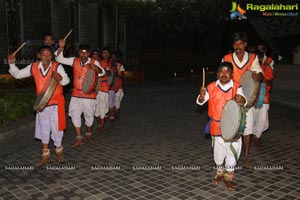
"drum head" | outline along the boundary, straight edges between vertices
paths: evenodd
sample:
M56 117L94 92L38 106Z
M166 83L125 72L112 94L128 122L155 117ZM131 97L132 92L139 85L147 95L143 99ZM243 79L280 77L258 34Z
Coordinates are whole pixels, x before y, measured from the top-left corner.
M82 91L87 94L91 93L95 91L95 87L97 83L97 78L98 78L97 74L94 70L90 69L89 68L83 80Z
M241 76L240 83L242 87L243 91L243 92L247 100L247 107L249 107L253 106L256 100L257 95L259 88L259 82L253 80L252 77L252 73L251 71L247 71Z
M224 140L229 140L233 138L237 132L240 124L241 116L240 111L240 107L235 101L231 100L228 100L223 108L221 116L221 120L220 124L221 134Z
M58 84L58 83L55 79L51 78L50 83L45 85L44 88L47 88L41 91L46 91L41 93L37 96L33 109L38 112L39 112L43 111L47 104L51 98Z

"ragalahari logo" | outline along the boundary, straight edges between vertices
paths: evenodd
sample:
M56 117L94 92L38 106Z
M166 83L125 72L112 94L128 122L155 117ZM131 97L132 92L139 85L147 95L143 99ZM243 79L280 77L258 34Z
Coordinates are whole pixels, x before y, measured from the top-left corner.
M232 7L230 11L231 15L230 13L230 19L232 20L238 18L239 20L243 19L247 19L248 18L244 15L246 12L247 11L243 9L239 6L241 5L236 3L237 2L232 2Z

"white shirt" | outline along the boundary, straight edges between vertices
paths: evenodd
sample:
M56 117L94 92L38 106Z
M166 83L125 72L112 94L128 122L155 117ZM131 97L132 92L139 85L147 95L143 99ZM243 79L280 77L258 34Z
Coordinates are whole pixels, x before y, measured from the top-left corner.
M10 67L9 72L14 78L18 79L25 78L31 76L31 68L32 64L28 65L24 68L20 70L15 64L14 62L13 64L9 64ZM70 80L62 65L59 65L57 69L57 73L59 73L62 77L62 81L61 79L60 83L62 86L67 85L70 81ZM46 70L44 70L44 68L41 62L39 62L38 68L40 69L44 77L50 69L52 65L52 62L51 62Z
M247 62L249 57L249 53L247 52L244 53L242 61L239 60L236 54L236 52L234 52L233 55L233 59L238 68L242 68L246 63ZM262 70L259 63L257 56L255 56L255 58L249 70L258 73L262 72ZM222 62L224 62L224 59L222 59Z
M218 86L219 84L219 86L222 90L226 91L233 87L233 83L232 78L227 84L223 85L221 83L219 80L217 80L215 85ZM206 103L209 99L209 94L207 90L206 91L206 95L205 93L204 101L201 103L199 100L200 95L199 94L196 100L196 102L198 105L202 105ZM242 96L243 96L246 101L244 105L247 105L247 100L243 92L242 87L239 87L237 90L237 94L241 95Z
M63 56L63 52L62 52L57 56L55 57L56 61L65 65L72 66L73 66L73 64L75 57L72 57L66 58ZM105 70L101 67L100 63L96 60L94 63L96 66L102 70L102 73L98 74L99 77L105 75ZM87 63L86 61L85 65L90 63L91 62L91 58L88 58ZM57 54L57 51L54 53ZM83 63L80 64L83 66Z

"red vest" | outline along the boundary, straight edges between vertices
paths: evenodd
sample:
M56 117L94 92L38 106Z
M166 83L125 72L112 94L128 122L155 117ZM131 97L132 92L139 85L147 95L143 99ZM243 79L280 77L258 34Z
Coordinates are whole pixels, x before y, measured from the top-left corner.
M251 69L253 61L255 60L256 56L257 55L248 53L248 59L247 61L242 68L239 68L237 64L234 62L233 55L232 53L225 55L223 59L225 63L226 62L231 62L233 66L233 80L237 82L239 82L239 81L241 77L244 73L246 71Z
M107 76L105 75L101 77L101 82L99 86L99 89L97 90L108 93L109 92L109 88ZM104 60L100 60L99 62L101 66L104 70L108 67L111 67L111 63L110 59L109 61Z
M268 65L262 64L261 67L263 71L264 75L264 79L268 80L272 80L273 78L273 72L272 68ZM265 95L264 100L264 104L269 104L270 102L270 93L271 87L270 85L266 85Z
M96 93L86 94L82 91L82 87L84 78L89 68L89 63L82 66L81 63L80 58L75 58L73 64L73 84L74 88L72 94L72 96L82 98L96 99ZM93 58L90 63L94 64L95 60Z
M273 59L271 57L267 57L264 63L264 64L269 65L272 63Z
M209 95L208 108L208 116L212 118L214 118L213 119L210 125L210 132L212 136L217 136L221 135L220 130L220 122L222 110L224 106L227 101L233 99L233 98L237 92L237 90L240 86L240 84L234 81L233 82L233 87L225 91L222 90L219 85L216 85L216 81L211 83L207 86L207 90Z
M52 60L51 67L45 76L44 77L42 73L38 67L40 62L38 62L32 63L31 72L32 76L33 76L36 87L36 94L37 96L42 93L46 91L47 89L48 88L44 86L48 86L51 80L52 72L55 71L57 72L57 69L59 65L60 64ZM47 104L47 106L53 105L57 105L58 107L58 126L60 132L66 128L65 105L65 100L63 94L63 90L62 85L58 84L52 96Z

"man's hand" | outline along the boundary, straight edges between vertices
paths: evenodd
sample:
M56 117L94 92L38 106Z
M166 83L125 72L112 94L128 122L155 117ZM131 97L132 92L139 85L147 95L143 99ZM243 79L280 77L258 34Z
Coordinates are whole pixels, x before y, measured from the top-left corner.
M201 104L204 100L204 98L206 94L206 88L202 86L200 89L200 93L199 91L200 95L198 99L198 100Z
M261 73L252 72L252 79L255 81L261 82L262 81L264 77L262 73L260 72Z
M65 46L65 40L64 39L60 39L58 43L59 47L60 48L64 48Z
M56 80L58 82L62 80L62 76L58 73L55 71L53 71L52 74L52 78Z
M7 57L8 63L10 64L14 64L16 60L15 54L9 54Z
M244 105L246 101L243 96L242 96L238 94L237 93L234 97L234 101L235 101L240 105Z

